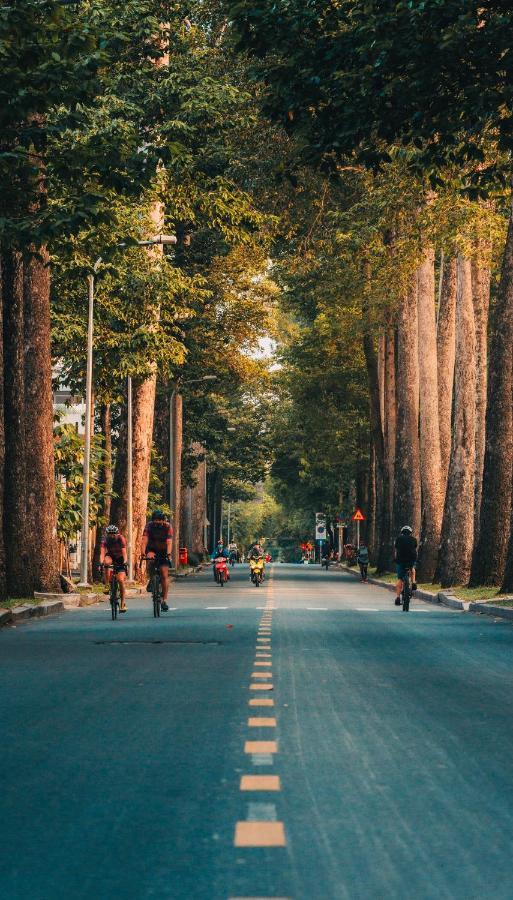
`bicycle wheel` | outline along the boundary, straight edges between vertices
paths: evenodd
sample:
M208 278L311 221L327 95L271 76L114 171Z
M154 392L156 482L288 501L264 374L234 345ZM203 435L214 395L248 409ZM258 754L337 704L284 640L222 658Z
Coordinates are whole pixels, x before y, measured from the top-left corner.
M404 582L403 593L403 611L409 611L410 600L411 594L409 580L407 576Z
M160 578L155 576L154 588L153 593L153 609L154 617L160 617L161 594L160 587Z
M118 609L119 603L117 593L118 584L116 579L113 576L113 580L111 584L110 600L111 608L112 620L116 620L118 616Z

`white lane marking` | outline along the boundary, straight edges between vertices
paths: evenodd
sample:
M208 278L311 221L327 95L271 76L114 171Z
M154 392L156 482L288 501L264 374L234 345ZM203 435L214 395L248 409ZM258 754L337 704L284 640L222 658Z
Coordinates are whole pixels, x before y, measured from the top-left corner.
M277 813L275 804L271 803L251 802L248 804L246 821L277 821Z
M307 607L306 609L309 611L328 611L328 608L316 607Z
M356 611L361 611L368 612L372 611L375 612L384 611L377 608L355 608Z
M204 609L209 610L226 610L229 608L226 606L211 606Z
M420 613L431 613L435 611L436 610L426 609L410 609L411 612Z

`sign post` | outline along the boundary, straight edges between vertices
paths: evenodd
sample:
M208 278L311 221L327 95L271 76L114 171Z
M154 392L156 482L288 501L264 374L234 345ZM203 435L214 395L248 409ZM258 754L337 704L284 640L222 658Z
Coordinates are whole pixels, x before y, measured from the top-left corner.
M315 537L317 542L319 542L319 563L322 564L322 544L325 539L326 535L326 514L317 511L316 516L316 532Z
M357 550L360 545L360 522L365 521L366 517L363 514L359 508L357 508L352 516L352 520L357 523Z

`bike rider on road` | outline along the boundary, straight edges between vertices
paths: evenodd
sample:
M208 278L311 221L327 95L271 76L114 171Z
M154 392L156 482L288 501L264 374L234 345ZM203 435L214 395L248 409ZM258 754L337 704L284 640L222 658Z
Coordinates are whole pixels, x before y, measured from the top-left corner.
M403 583L407 572L411 570L411 586L412 590L416 590L417 586L415 582L416 578L417 548L417 540L413 536L413 531L411 526L402 526L400 533L395 542L395 556L398 580L396 584L396 605L400 605L400 599L403 588Z
M126 602L126 589L127 545L126 540L116 525L111 524L107 526L105 535L101 542L100 555L100 563L103 567L104 581L106 588L105 594L110 594L109 577L109 571L108 566L113 565L112 577L115 577L119 584L121 602L119 611L123 613L127 611Z
M141 545L141 554L155 561L152 565L158 566L160 574L162 587L162 597L161 610L166 613L169 609L167 602L169 587L169 572L173 541L173 529L163 512L158 510L153 512L151 519L146 525L143 533Z

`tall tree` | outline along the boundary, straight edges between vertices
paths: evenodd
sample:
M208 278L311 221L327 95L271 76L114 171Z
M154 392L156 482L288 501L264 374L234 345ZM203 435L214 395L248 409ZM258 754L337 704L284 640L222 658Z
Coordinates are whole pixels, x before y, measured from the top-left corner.
M424 580L431 580L434 575L438 558L444 499L442 487L439 421L438 412L437 356L435 306L434 251L432 247L424 248L423 258L418 270L417 304L418 310L418 337L420 392L420 456L423 512L420 555L419 562L419 576Z
M469 577L472 555L474 524L475 403L476 373L476 349L471 264L471 260L459 255L457 261L456 355L454 391L454 427L442 533L440 576L442 587L467 583Z
M452 429L452 411L455 357L456 288L456 256L442 254L440 268L439 306L437 324L438 395L438 405L442 488L445 495L451 451Z
M421 519L420 448L418 427L419 417L419 372L418 349L417 296L418 285L417 273L413 272L410 277L409 288L405 291L398 310L397 355L397 375L396 379L397 413L394 491L394 523L396 532L404 525L409 524L416 535L420 533Z
M482 491L482 486L486 441L486 419L488 364L488 319L490 299L490 266L486 247L478 246L477 250L479 255L472 260L472 288L474 304L474 314L476 337L476 409L475 432L476 437L475 460L475 484L474 527L475 539L478 539Z
M501 584L504 574L509 535L508 528L511 509L512 472L513 456L513 410L512 406L513 374L513 357L511 353L513 338L513 217L510 218L495 309L495 319L491 338L486 421L486 445L484 461L479 537L474 551L471 574L471 584Z

